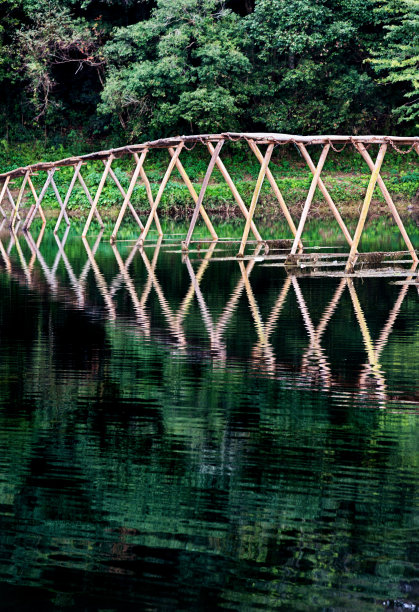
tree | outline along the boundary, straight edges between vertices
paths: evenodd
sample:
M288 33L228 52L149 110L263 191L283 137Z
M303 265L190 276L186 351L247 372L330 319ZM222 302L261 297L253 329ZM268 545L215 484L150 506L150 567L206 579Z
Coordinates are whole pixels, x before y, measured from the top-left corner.
M275 131L310 132L325 130L333 132L346 130L351 133L368 125L375 125L381 107L376 95L377 87L368 68L362 62L367 56L372 36L377 35L372 10L372 0L317 0L258 0L253 13L246 18L248 34L251 40L255 79L253 84L254 100L252 107L253 116L263 125Z
M248 98L245 85L251 71L251 63L243 52L242 41L244 33L239 16L224 7L223 1L217 0L159 0L149 20L116 31L113 40L106 45L104 51L108 65L107 78L102 97L101 113L117 113L124 128L129 128L132 135L163 133L181 128L193 131L230 128L237 124Z
M377 70L386 74L381 82L385 84L401 85L403 89L403 96L409 100L396 106L394 113L400 122L416 122L416 127L419 127L418 121L419 117L419 0L391 0L389 1L381 2L376 12L384 25L385 33L384 40L377 51L370 60Z

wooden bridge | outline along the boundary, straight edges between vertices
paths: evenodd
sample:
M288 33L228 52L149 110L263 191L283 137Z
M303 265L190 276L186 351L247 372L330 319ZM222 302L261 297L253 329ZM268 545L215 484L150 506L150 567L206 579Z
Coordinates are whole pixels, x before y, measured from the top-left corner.
M28 230L37 214L45 221L42 203L47 191L52 189L59 204L60 211L55 228L56 233L62 221L69 225L70 221L66 209L77 181L80 183L90 205L90 209L82 234L86 237L94 215L102 228L101 197L106 180L113 180L121 194L121 207L111 237L111 242L115 242L122 221L128 209L141 230L137 245L143 246L153 221L160 236L162 231L158 215L158 207L172 172L176 167L188 189L195 205L187 234L182 244L182 250L188 251L198 216L202 216L213 241L218 240L218 236L204 207L205 195L214 167L218 168L225 180L245 220L245 224L237 257L243 258L250 231L257 242L264 242L255 224L254 217L262 185L266 177L270 184L293 236L289 257L291 263L303 250L302 235L316 189L320 190L349 246L346 270L351 271L359 255L358 248L375 188L377 184L400 231L413 262L418 263L418 257L395 204L380 174L381 167L387 150L390 146L400 154L419 153L419 137L365 136L301 136L272 133L235 133L227 132L220 134L184 136L157 140L55 161L39 163L0 174L0 212L13 229L18 219L22 224L23 230ZM321 178L321 174L329 151L339 152L348 145L353 147L361 155L371 172L370 178L354 235L351 235L335 203ZM269 167L274 147L283 145L297 146L313 176L298 224L294 222L283 196ZM245 141L260 163L260 169L251 200L247 207L221 159L220 153L225 144L239 141ZM204 147L211 157L198 195L180 160L180 153L189 151L197 145ZM167 149L169 156L169 162L159 187L157 195L153 197L150 182L144 169L144 160L155 149ZM92 196L83 178L81 171L84 165L100 159L105 166L95 194ZM145 187L150 207L150 211L144 225L131 201L134 188L140 179ZM133 171L128 189L125 191L112 167L113 160L128 156L133 160ZM57 168L72 166L74 171L64 199L60 194L54 179ZM36 173L45 173L45 181L38 195L30 177ZM23 220L19 215L26 192L34 201ZM320 145L322 150L316 167L308 150L309 145ZM10 188L11 180L22 177L16 200ZM368 150L370 145L379 145L379 150L374 162ZM6 212L6 201L10 202L10 210ZM267 149L262 153L261 146Z

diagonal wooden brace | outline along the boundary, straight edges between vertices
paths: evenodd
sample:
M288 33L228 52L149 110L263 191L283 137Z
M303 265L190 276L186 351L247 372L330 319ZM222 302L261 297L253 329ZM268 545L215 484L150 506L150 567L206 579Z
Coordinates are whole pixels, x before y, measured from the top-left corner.
M41 204L46 192L48 189L52 179L53 175L57 168L53 168L47 171L47 177L45 182L41 190L39 197L37 198L35 206L31 208L25 219L22 229L25 231L29 229L35 217L37 211Z
M218 157L216 161L217 166L223 176L233 195L233 196L246 220L249 214L247 209L242 198L239 193L225 166L220 157ZM251 223L251 230L257 241L261 242L263 241L256 227L256 226L253 220ZM207 147L211 155L214 153L214 148L211 142L207 142Z
M0 192L0 212L6 220L7 216L1 204L8 188L8 185L10 181L10 176L7 176L3 184L2 188Z
M361 211L356 230L354 235L353 242L345 269L346 272L350 272L357 257L357 251L361 236L363 231L369 208L382 164L387 148L387 144L383 143L380 147L375 164L372 169L372 172Z
M135 186L137 182L140 171L145 159L149 149L144 149L138 161L132 177L121 208L110 240L112 244L116 239L119 228L129 203Z
M377 182L389 208L403 237L413 261L417 263L419 261L412 243L407 233L403 223L395 205L394 204L390 194L388 191L380 174L378 173ZM356 143L356 147L366 162L370 170L374 171L374 164L368 152L362 143Z
M52 186L58 202L60 206L61 212L62 212L67 226L69 226L70 222L63 202L61 198L61 196L55 183L54 178L52 178L51 183Z
M32 204L31 210L33 209L38 199L35 188L32 181L30 176L28 176L28 183L35 201L35 204ZM39 211L43 224L47 223L46 222L45 214L44 213L41 204L39 207Z
M178 157L176 161L176 166L193 199L195 203L195 205L198 200L198 195L181 162ZM213 239L214 240L218 240L218 236L202 204L200 208L200 213ZM171 147L169 147L169 154L173 157L176 151Z
M326 201L329 206L345 237L350 247L352 244L352 238L335 204L323 182L319 176L318 186ZM300 143L297 143L299 148L311 171L314 176L316 169L314 164L304 144Z
M110 167L114 159L114 155L112 153L108 158L106 164L105 169L103 174L92 205L85 225L83 230L82 237L86 236L90 226L92 219L94 212L95 214L100 197L102 191L109 172Z
M268 166L266 172L266 176L273 190L275 195L279 202L281 209L292 232L293 236L295 236L297 231L293 220L280 190L271 171ZM250 140L248 142L249 146L257 158L260 164L264 163L263 162L263 156L259 148L254 141ZM302 250L302 243L300 243L300 247Z
M249 213L246 222L239 250L237 257L242 258L244 255L244 251L247 241L250 229L250 226L252 221L261 189L270 161L274 147L273 143L269 144L264 158L261 167L251 202L249 209Z
M83 178L81 173L81 169L80 169L77 175L78 180L91 206L93 206L93 200L91 196L90 192ZM94 211L94 213L101 228L102 229L104 228L104 224L98 211L97 206Z
M198 217L209 181L216 162L216 160L224 143L224 139L220 139L217 144L215 148L205 174L198 198L185 241L182 244L182 250L186 251L188 250L191 239Z
M29 177L30 171L31 170L27 170L24 176L22 183L15 206L12 212L10 223L10 228L14 229L15 220L18 213L19 207L23 197L28 177Z
M160 186L147 220L146 224L137 242L138 246L142 246L143 245L158 207L165 188L178 158L183 148L184 144L182 141L176 148L175 152L169 164Z
M151 208L153 207L154 202L150 183L144 169L143 165L141 165L140 170L140 175L143 182L145 186L148 200ZM163 235L162 230L158 216L157 211L156 212L154 218L159 237ZM137 163L139 162L139 157L137 153L134 153L134 157ZM143 226L140 228L143 229Z
M60 213L57 220L54 230L55 235L56 234L60 225L69 200L81 168L82 162L80 161L74 168L74 172L68 189L63 203L61 204L59 201L61 208ZM66 212L66 219L67 227L69 224L69 220Z
M109 173L111 177L114 181L122 196L123 196L124 199L126 195L125 191L112 168L110 168ZM134 207L131 202L132 201L128 201L128 206L135 220L141 229L143 229L143 225ZM106 164L106 160L102 160L104 164ZM136 160L137 162L138 164L138 160Z
M318 183L320 175L322 170L328 153L330 148L330 144L326 144L323 149L316 169L314 174L312 180L305 204L303 209L298 228L290 254L294 256L296 252L299 245L307 217Z

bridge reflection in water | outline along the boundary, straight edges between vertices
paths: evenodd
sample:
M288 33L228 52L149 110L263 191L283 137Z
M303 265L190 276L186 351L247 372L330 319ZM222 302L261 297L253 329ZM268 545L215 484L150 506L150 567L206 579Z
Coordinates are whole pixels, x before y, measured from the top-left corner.
M300 355L298 371L292 371L293 384L326 390L330 389L348 391L335 374L332 364L322 343L327 328L333 325L333 317L344 295L349 296L364 346L364 361L360 362L356 385L349 392L376 402L382 408L394 407L399 397L388 390L385 370L379 361L387 345L406 296L410 290L419 293L419 278L416 262L409 269L367 270L365 276L391 275L397 280L397 296L376 341L372 338L365 313L358 295L355 277L363 274L342 274L334 279L335 288L321 315L315 325L301 285L301 270L288 271L267 316L263 316L259 303L262 298L252 287L252 274L257 264L265 265L261 244L257 245L252 255L244 260L220 256L220 245L212 242L206 250L175 255L183 264L183 273L188 275L188 290L181 297L178 308L173 306L173 296L166 295L164 285L159 279L159 254L173 252L162 244L162 238L146 249L136 243L129 246L101 243L102 232L90 243L85 237L81 239L87 257L80 271L76 273L75 268L80 268L80 255L74 262L66 251L70 229L68 225L62 237L46 232L44 223L36 237L29 232L0 231L0 253L3 266L15 280L36 291L48 289L51 297L78 309L92 311L93 306L91 278L103 301L106 317L112 322L127 321L127 307L119 308L118 293L125 289L131 303L136 325L129 325L140 337L162 339L180 351L199 351L210 358L220 367L228 367L229 353L226 332L239 305L244 300L250 312L254 327L254 342L248 354L239 356L251 362L259 375L287 379L290 375L290 365L281 361L281 353L271 339L280 322L284 304L293 297L305 327L308 342ZM203 280L211 262L223 260L239 272L237 281L216 319L208 303L208 287L203 288ZM195 299L207 337L204 346L197 346L196 334L189 336L186 321ZM115 259L113 269L118 271L109 279L109 264L106 273L102 271L98 250L101 244ZM148 304L154 291L166 328L162 330L160 321L155 326ZM130 272L134 261L142 266L147 280L139 286L136 272ZM50 264L52 234L56 244L55 254ZM48 257L43 254L43 242L48 235ZM418 407L419 399L414 394L410 402ZM68 279L64 281L62 271L64 266ZM313 278L310 282L316 283L322 280ZM127 249L128 253L124 260L123 253Z

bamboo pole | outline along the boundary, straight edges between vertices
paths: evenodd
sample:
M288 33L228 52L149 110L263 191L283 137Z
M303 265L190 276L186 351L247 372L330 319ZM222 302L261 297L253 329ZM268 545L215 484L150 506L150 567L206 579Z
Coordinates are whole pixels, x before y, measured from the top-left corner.
M36 191L30 176L28 176L28 183L30 187L33 197L36 203L36 202L38 198ZM41 204L39 207L39 211L43 224L47 223L46 222L45 214L44 213ZM33 209L35 205L35 204L32 204L31 209Z
M244 255L244 251L247 241L250 229L250 227L256 207L260 192L271 157L274 147L274 143L269 144L264 158L261 167L251 202L249 209L249 213L246 222L239 250L237 257L242 258Z
M330 144L326 144L323 148L317 167L313 176L307 198L303 209L298 228L290 254L295 255L301 239L302 234L308 214L314 195L323 166L330 148Z
M17 212L18 214L19 207L23 197L28 177L29 177L30 171L28 170L25 174L22 183L18 196L16 204L11 216L10 225L10 226L13 230Z
M63 214L66 225L69 226L70 222L66 211L65 206L62 200L62 199L55 182L53 177L51 183L54 192L56 196L56 198L60 206L60 209Z
M183 166L178 157L176 161L176 166L193 199L195 204L198 200L198 195ZM201 203L200 213L210 233L213 240L218 240L218 236L204 208ZM169 154L173 157L175 151L172 146L167 150L169 150Z
M145 186L148 200L151 208L152 208L154 203L151 186L147 176L144 169L143 164L140 167L140 175L143 182ZM163 236L163 234L157 211L155 212L154 219L155 223L159 236ZM134 157L138 164L139 161L139 157L137 153L134 153ZM143 225L140 229L144 229Z
M218 157L216 161L217 166L223 176L233 195L233 196L246 220L249 214L244 202L225 166L220 157ZM259 242L264 242L253 220L251 223L251 230L255 238ZM207 147L211 155L214 153L214 148L211 142L207 142Z
M372 172L362 208L353 240L353 242L345 269L348 273L352 268L355 261L359 242L363 231L369 208L380 170L387 148L387 144L381 144Z
M9 187L7 187L6 191L9 202L12 208L11 209L12 213L15 207L15 203L12 195L10 191ZM19 212L20 211L17 211L16 217L20 223L21 220L21 218ZM9 226L10 228L10 223Z
M188 231L186 239L182 244L182 250L186 251L188 250L191 239L198 217L209 181L218 156L222 147L225 141L220 139L215 148L208 166L200 191L199 195L191 221Z
M112 168L110 168L109 173L111 177L114 181L124 199L126 195L126 194L124 189L120 183L115 173ZM134 207L131 202L132 201L128 201L128 206L135 220L141 229L143 229L143 225ZM102 160L104 164L106 164L106 160ZM136 154L134 154L135 158ZM138 162L137 157L136 160Z
M62 218L64 214L64 211L67 205L72 192L76 181L80 171L82 164L81 160L74 168L74 172L68 189L65 197L63 205L61 208L54 230L54 234L56 234L58 230L61 223ZM66 224L69 225L69 220Z
M352 238L334 202L329 193L322 180L319 175L318 186L324 197L341 229L350 247L352 244ZM316 169L314 164L305 146L301 143L297 143L299 148L311 171L314 176Z
M148 152L148 149L145 149L142 153L140 158L137 163L136 167L133 174L121 208L111 237L111 243L113 243L116 239L119 228L126 211L126 209L130 200L140 172L140 169L143 163Z
M47 177L45 182L42 188L39 196L36 202L35 207L29 211L23 224L23 231L29 230L29 229L36 214L37 210L41 203L50 184L54 174L57 168L53 168L47 172Z
M7 176L5 180L4 181L0 194L0 211L1 213L6 220L7 216L1 204L8 188L8 185L10 181L10 176Z
M380 174L377 177L377 182L389 208L403 237L409 252L414 262L418 263L419 261L414 248L395 205ZM362 143L358 143L356 147L366 162L372 173L374 169L374 164L368 152Z
M90 205L93 206L93 200L91 196L90 192L81 174L81 168L78 173L77 177L80 184L87 198ZM104 226L104 224L97 208L97 206L94 210L94 213L96 217L101 229L103 230Z
M266 176L273 190L275 195L279 202L282 211L290 228L293 235L296 236L296 228L294 222L279 188L271 171L268 166L266 172ZM255 155L261 165L263 162L263 156L259 148L254 141L250 140L248 142L249 146ZM302 244L300 241L300 247L302 250Z
M86 237L88 231L92 220L93 215L97 207L98 202L106 180L107 176L109 172L109 169L114 159L114 155L110 155L107 161L104 172L103 174L90 211L83 230L82 237Z
M159 188L157 195L155 199L144 229L141 234L137 243L139 246L143 245L147 235L161 199L163 193L177 160L184 145L182 141L177 147L175 151L174 156L172 157L162 181Z

